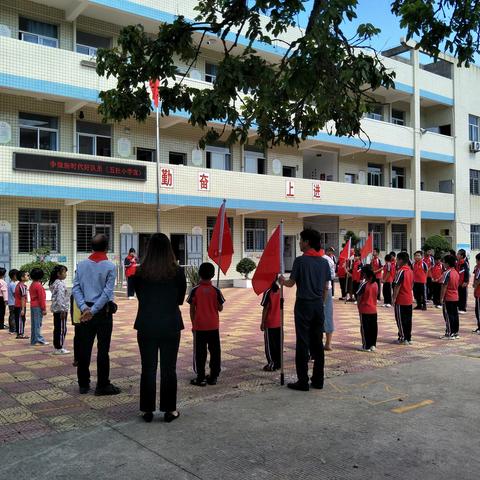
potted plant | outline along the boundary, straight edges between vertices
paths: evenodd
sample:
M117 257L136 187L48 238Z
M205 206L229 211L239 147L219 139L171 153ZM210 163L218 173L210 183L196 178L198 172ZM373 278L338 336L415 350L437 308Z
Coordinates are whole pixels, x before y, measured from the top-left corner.
M451 249L451 245L449 241L445 237L441 235L432 235L426 239L425 244L423 247L424 251L431 249L435 250L435 254L441 255L446 252L447 252Z
M234 287L243 288L252 288L252 284L249 278L249 274L256 268L256 263L249 258L242 258L236 267L236 271L244 277L241 279L234 279Z
M21 266L20 270L30 272L35 268L39 268L43 270L44 275L41 281L42 285L46 286L44 285L48 282L51 273L53 269L57 264L57 262L50 261L48 258L50 254L49 250L45 248L41 248L35 250L30 253L34 258L34 260L26 264ZM46 291L46 298L48 301L51 300L51 293L49 289L45 289Z

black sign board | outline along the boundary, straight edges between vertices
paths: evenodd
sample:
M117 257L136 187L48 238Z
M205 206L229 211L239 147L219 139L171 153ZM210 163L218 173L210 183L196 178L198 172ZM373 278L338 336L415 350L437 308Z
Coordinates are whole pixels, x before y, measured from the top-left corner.
M59 173L79 175L95 176L133 180L146 181L146 166L142 166L99 160L88 160L73 158L65 158L54 156L21 153L15 152L14 157L13 168L19 170Z

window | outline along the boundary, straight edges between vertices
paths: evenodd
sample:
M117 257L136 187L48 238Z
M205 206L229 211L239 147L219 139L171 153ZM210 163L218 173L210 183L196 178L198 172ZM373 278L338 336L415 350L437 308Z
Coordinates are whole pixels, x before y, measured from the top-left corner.
M480 141L480 117L473 115L469 115L469 140L472 141Z
M397 188L402 189L406 188L405 169L406 168L392 166L392 188Z
M114 214L110 212L82 211L77 211L77 252L91 252L91 241L92 237L98 234L105 234L109 239L109 251L113 251L113 226Z
M245 226L244 230L245 238L245 252L252 252L263 251L265 247L267 234L267 219L257 219L245 218Z
M283 166L282 171L283 178L284 177L296 178L296 168L291 166Z
M473 224L469 227L471 227L471 249L474 250L480 250L480 225L476 224L477 225Z
M149 149L137 147L136 152L136 159L142 161L152 162L156 161L156 150L154 149Z
M58 118L26 113L19 113L20 135L20 147L47 150L58 150L57 140L58 138Z
M111 39L93 34L79 31L77 31L76 36L76 52L87 55L91 57L95 57L99 48L110 48L111 44Z
M336 250L338 247L339 241L339 237L338 233L334 232L319 232L320 234L321 244L322 248L334 247Z
M385 248L385 224L375 223L368 223L368 232L373 232L373 247L384 252Z
M207 168L217 169L224 170L231 170L231 157L230 150L226 148L213 146L207 146L206 157L206 164Z
M368 185L379 186L383 186L383 169L382 165L368 164Z
M206 220L206 226L207 226L206 230L207 236L207 249L208 249L212 237L215 224L217 217L212 217L208 216ZM233 217L227 217L231 233L233 239Z
M480 195L480 171L478 170L474 170L470 169L470 194L475 195Z
M371 107L372 111L366 114L367 118L370 118L376 120L383 121L384 119L383 110L384 110L382 105L374 105Z
M355 184L356 182L356 175L352 173L345 173L344 175L344 179L345 183Z
M210 83L214 83L216 79L218 68L218 66L214 64L207 62L205 64L205 81Z
M58 46L58 26L42 22L27 19L23 17L20 17L19 22L19 39L31 43L57 48Z
M77 121L77 131L78 153L93 155L105 156L110 157L111 155L111 126L109 125L91 123L89 122Z
M173 152L169 152L169 163L173 165L186 165L187 163L187 158L185 153Z
M24 209L19 209L19 253L29 253L38 248L47 248L52 252L57 253L60 249L60 243L59 239L60 229L60 212L56 210Z
M392 224L392 249L396 251L407 250L407 225L403 224Z
M391 122L397 125L405 125L405 112L399 110L393 109L392 110L392 117Z
M265 167L265 160L264 156L261 152L253 151L244 151L244 171L248 173L262 174L266 174Z

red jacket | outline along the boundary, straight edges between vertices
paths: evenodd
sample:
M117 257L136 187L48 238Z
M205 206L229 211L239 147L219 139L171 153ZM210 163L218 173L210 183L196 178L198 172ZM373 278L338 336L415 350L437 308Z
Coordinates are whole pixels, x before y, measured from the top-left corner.
M30 307L41 307L42 311L46 311L46 293L44 288L39 281L33 281L29 288L30 298Z
M479 282L479 283L475 289L474 290L474 297L476 298L480 298L480 268L477 265L474 270L474 283L475 281Z
M124 262L125 270L125 274L127 278L132 276L135 275L137 267L137 259L135 255L130 254L125 258Z
M442 284L447 286L446 293L445 291L444 301L450 301L454 302L459 300L458 290L459 282L459 275L455 268L449 268L444 274L442 278Z
M361 271L362 265L361 261L354 261L353 264L351 271L352 281L355 282L360 282L361 278Z
M398 270L395 279L394 285L400 288L397 295L395 303L397 305L408 306L413 304L413 272L408 265L402 265Z
M280 328L281 324L280 297L280 289L275 292L271 289L267 289L264 294L260 305L267 309L264 327L267 328Z
M373 257L370 264L373 271L375 272L380 269L381 269L382 265L382 264L381 260L377 257ZM382 271L378 271L380 272L376 273L376 277L377 279L381 279L382 277Z
M439 264L434 264L432 268L431 269L431 276L433 281L438 283L439 282L440 282L443 275L444 269L443 265L441 263Z
M427 283L428 266L426 262L425 262L423 258L422 260L416 261L415 262L413 266L413 274L414 282L417 283Z
M358 301L357 305L360 314L377 314L377 303L378 285L376 282L370 283L372 282L363 281L357 293L358 297Z

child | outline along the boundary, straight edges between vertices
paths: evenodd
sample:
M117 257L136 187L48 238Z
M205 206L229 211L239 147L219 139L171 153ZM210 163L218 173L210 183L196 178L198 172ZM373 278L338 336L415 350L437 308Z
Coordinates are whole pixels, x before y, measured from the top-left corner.
M377 300L380 300L380 285L383 274L383 267L381 261L379 257L379 250L376 248L374 248L372 253L372 257L370 265L375 275L378 288L378 293Z
M392 267L393 277L394 278L396 271L397 266L396 263L396 253L393 251L388 254L391 256L391 263Z
M395 317L398 329L398 343L408 345L412 343L411 337L412 327L412 311L413 297L412 293L413 281L413 272L410 266L410 260L407 252L400 252L397 256L397 260L398 268L394 283L393 303L395 310Z
M8 288L7 284L4 279L6 273L6 269L0 266L0 330L5 328L4 322L5 318L6 307L8 304Z
M444 262L446 270L443 275L442 279L441 296L441 300L443 307L443 314L446 325L445 335L439 338L446 339L454 339L458 338L459 324L458 306L459 292L459 274L455 268L456 258L450 254L444 257Z
M456 269L459 274L459 284L458 291L459 295L458 306L458 312L465 315L467 306L467 297L468 293L467 289L470 278L470 271L468 262L466 258L466 251L463 249L459 249L457 255L458 262L456 264Z
M346 300L347 296L347 271L346 264L347 260L344 258L339 258L337 266L337 274L339 281L341 292L341 296L338 300L342 301Z
M442 308L441 299L441 280L444 272L444 268L441 259L440 255L436 255L434 263L435 262L430 271L432 282L432 299L434 304L436 308Z
M24 271L19 271L17 276L18 282L16 286L14 295L15 299L15 330L17 334L15 339L28 339L24 332L26 320L27 289L26 283L29 278L28 272Z
M383 269L383 292L384 304L383 306L388 308L391 307L392 299L392 282L395 276L395 270L392 266L392 259L390 254L385 255L385 263Z
M477 327L472 333L480 334L480 253L476 255L476 266L474 270L474 278L473 285L474 289L475 305L475 312L477 323Z
M136 252L134 248L130 248L128 255L125 259L124 262L125 276L127 280L127 295L129 300L133 299L135 298L134 283L134 278L137 268L137 261Z
M376 281L376 275L369 266L365 266L362 270L364 280L361 284L357 292L358 305L358 309L360 317L362 344L362 349L365 351L372 352L376 350L376 345L378 328L377 321L377 301L378 285Z
M423 254L422 251L416 251L414 255L415 262L413 266L413 282L414 280L413 288L416 304L415 310L426 310L426 299L427 295L426 288L428 269L427 265L423 258Z
M61 265L56 265L52 271L50 276L49 285L52 296L51 310L53 314L54 322L53 338L54 348L53 354L58 355L66 354L70 353L64 346L65 337L67 332L67 319L70 303L67 288L64 281L67 275L68 267Z
M33 268L30 274L32 281L29 290L30 295L31 317L31 345L48 345L49 343L44 338L41 333L42 322L43 316L47 315L46 306L46 295L45 290L41 282L44 276L43 270L39 268Z
M197 378L191 380L191 384L197 386L216 385L218 377L221 371L221 352L219 332L219 312L223 310L223 305L225 300L220 290L212 285L211 280L215 275L215 269L213 264L207 262L201 264L199 270L200 282L197 286L193 288L187 300L190 305L190 314L194 339L194 370L197 375ZM205 366L207 355L207 347L210 354L210 375L205 376Z
M430 301L433 299L433 283L431 275L431 270L433 267L435 262L433 254L435 252L431 249L427 249L424 254L424 260L427 265L428 269L426 287L426 299Z
M9 272L10 281L8 285L8 296L9 318L9 333L12 335L16 333L15 312L15 290L17 283L18 270L12 268Z
M352 290L355 297L356 302L356 294L358 290L361 280L361 271L362 265L360 252L356 251L355 254L350 273L352 281Z
M280 295L279 286L275 280L270 288L265 291L260 305L263 307L262 318L260 329L264 332L265 352L267 360L267 364L263 368L264 371L275 371L281 367L281 334L280 301Z

